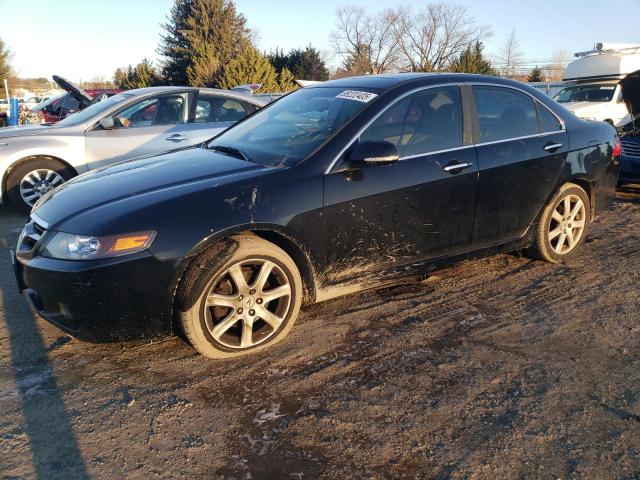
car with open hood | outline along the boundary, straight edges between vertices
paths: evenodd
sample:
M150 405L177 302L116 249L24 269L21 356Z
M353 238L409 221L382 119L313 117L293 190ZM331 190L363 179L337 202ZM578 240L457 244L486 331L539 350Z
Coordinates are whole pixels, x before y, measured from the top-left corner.
M274 102L199 147L102 168L79 177L50 192L37 202L17 244L15 256L16 277L20 288L39 314L77 338L95 341L156 337L181 331L199 352L213 358L240 356L274 345L291 330L302 306L358 291L395 283L400 278L416 278L446 261L521 249L536 258L559 264L572 256L584 242L592 220L608 206L617 184L620 146L614 127L604 123L583 121L535 89L508 79L464 74L393 74L346 78L305 87Z
M20 210L28 212L36 201L46 192L77 175L99 167L140 156L152 155L179 148L197 145L219 133L261 107L263 103L249 96L224 90L188 87L151 87L122 92L91 105L52 125L32 125L0 128L0 199L9 201Z

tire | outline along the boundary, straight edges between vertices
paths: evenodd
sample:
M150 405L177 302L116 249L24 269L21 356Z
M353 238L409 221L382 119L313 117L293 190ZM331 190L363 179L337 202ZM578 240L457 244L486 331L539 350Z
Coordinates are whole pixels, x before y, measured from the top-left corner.
M554 263L562 263L573 255L586 238L591 220L591 206L588 194L580 186L570 183L565 183L545 207L537 227L534 245L526 252L534 258ZM569 212L564 211L569 204Z
M60 185L76 175L71 169L60 162L49 158L36 158L22 163L13 169L8 176L6 184L8 197L13 206L21 213L28 214L31 210L34 203L47 191ZM34 185L34 191L35 196L30 203L24 199L30 197L25 193L23 196L24 189L21 193L21 186L29 185L27 178L34 180L38 175L43 183L40 185Z
M207 357L217 359L234 357L259 351L280 341L288 334L298 316L303 296L302 279L296 264L285 251L273 244L254 235L241 235L232 239L236 248L213 248L213 254L204 253L194 262L184 277L188 285L177 295L195 295L197 299L185 308L177 308L178 320L187 339L198 352ZM176 306L182 304L184 299L177 298ZM270 273L265 278L262 274L269 269ZM222 258L215 253L223 251Z

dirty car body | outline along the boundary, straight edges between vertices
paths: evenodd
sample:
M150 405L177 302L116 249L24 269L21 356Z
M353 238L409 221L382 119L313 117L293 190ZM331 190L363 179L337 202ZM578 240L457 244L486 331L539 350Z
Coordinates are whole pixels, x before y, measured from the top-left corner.
M359 77L331 81L305 88L280 99L202 147L116 165L79 177L48 194L36 205L19 241L15 265L19 285L41 315L77 337L97 341L137 338L172 334L175 311L195 301L184 287L187 269L208 268L198 260L209 247L248 231L279 246L296 262L304 283L304 303L318 302L354 291L388 284L408 275L416 275L450 259L518 249L530 245L544 205L566 181L581 185L589 194L594 216L605 209L614 193L619 171L613 153L617 140L614 128L606 124L581 120L544 95L520 83L491 77L460 74L406 74ZM47 249L60 233L100 238L134 232L153 232L153 242L137 253L90 260L52 258ZM372 164L351 162L353 151L384 139L383 146L393 143L399 152L399 160ZM533 118L516 109L503 111L501 128L496 107L502 93L532 107ZM281 109L298 119L294 130L272 113ZM253 138L263 121L268 123L270 138ZM278 139L286 137L288 155L279 154ZM443 130L439 124L456 117L456 128ZM429 115L429 132L419 132L425 115Z

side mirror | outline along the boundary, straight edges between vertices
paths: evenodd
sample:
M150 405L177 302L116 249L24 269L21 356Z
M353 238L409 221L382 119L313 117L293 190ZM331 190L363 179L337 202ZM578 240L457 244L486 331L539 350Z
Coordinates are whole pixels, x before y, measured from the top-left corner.
M113 117L106 117L101 119L100 119L99 123L102 128L106 130L109 130L114 128L114 121Z
M399 160L399 154L397 148L393 143L386 141L365 141L357 144L350 155L349 159L353 165L359 165L361 164L373 166L393 164Z

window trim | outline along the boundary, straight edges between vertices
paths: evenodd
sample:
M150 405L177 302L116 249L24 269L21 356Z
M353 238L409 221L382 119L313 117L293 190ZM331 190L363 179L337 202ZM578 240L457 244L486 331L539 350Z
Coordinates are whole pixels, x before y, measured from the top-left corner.
M433 155L475 147L546 136L566 132L566 122L554 112L546 105L529 92L515 86L497 83L481 82L472 82L452 82L435 85L424 86L413 89L406 92L396 98L382 110L369 120L335 157L325 171L325 175L334 173L333 169L344 154L371 124L376 121L379 117L398 102L410 95L422 91L442 87L453 86L457 86L460 90L462 102L463 122L463 144L465 140L464 128L466 124L464 116L471 114L472 116L471 122L473 126L472 130L475 130L478 122L475 101L471 90L470 96L465 96L464 87L468 87L472 90L473 86L491 86L512 89L524 94L531 98L533 101L538 103L548 110L558 121L562 128L559 130L551 132L541 132L534 134L518 137L512 137L504 139L486 142L474 142L476 136L475 131L472 134L471 143L466 145L443 150L422 153L405 157L400 157L398 161Z

